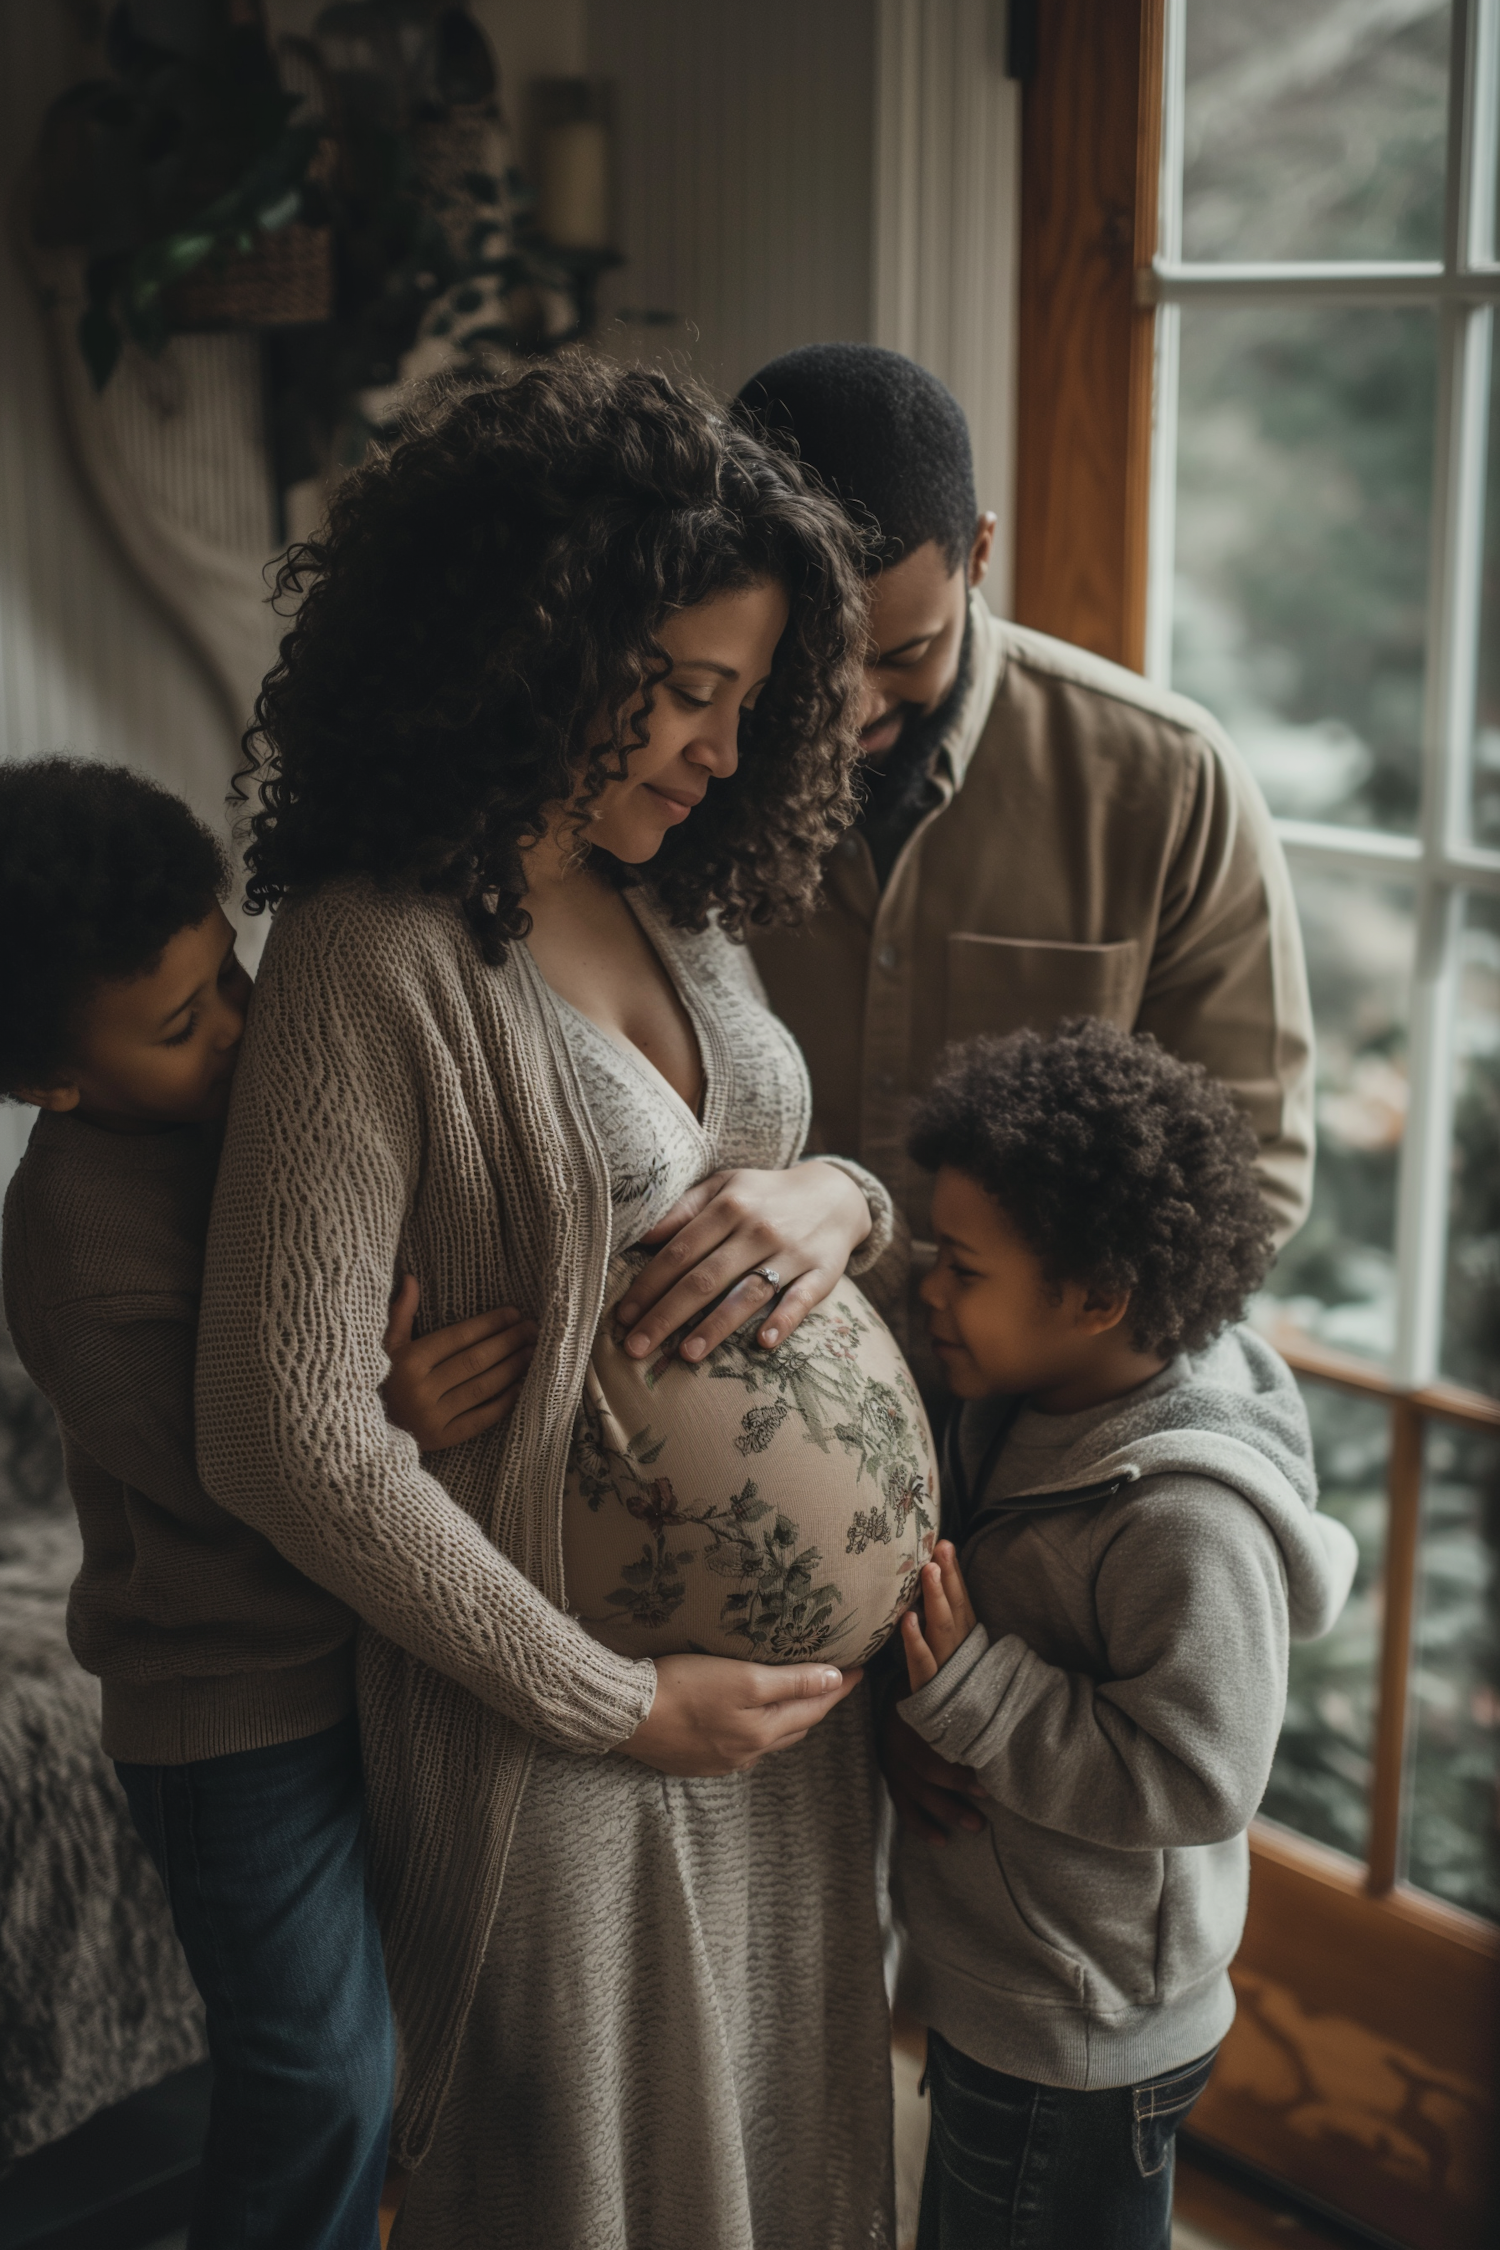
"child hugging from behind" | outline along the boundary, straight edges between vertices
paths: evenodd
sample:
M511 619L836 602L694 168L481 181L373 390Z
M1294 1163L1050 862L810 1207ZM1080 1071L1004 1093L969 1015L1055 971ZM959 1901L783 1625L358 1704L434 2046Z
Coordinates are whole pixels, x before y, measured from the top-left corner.
M900 1817L892 1887L905 1944L899 1998L928 2028L932 2125L917 2242L927 2250L1168 2250L1174 2133L1203 2089L1235 2008L1227 1971L1244 1925L1248 1826L1266 1785L1285 1700L1288 1638L1321 1635L1339 1614L1353 1574L1353 1539L1319 1514L1307 1419L1290 1370L1238 1317L1271 1259L1271 1224L1253 1177L1256 1137L1225 1090L1145 1037L1082 1018L1054 1035L981 1039L953 1054L918 1112L910 1152L936 1176L932 1215L939 1256L921 1291L955 1402L944 1449L944 1539L922 1574L922 1608L902 1623L910 1690L887 1725L887 1766Z
M84 1548L67 1615L72 1651L102 1682L102 1746L114 1761L136 1826L159 1871L206 2014L215 2088L191 2241L263 2250L374 2250L390 2113L393 2047L380 1944L364 1886L362 1777L353 1690L354 1614L206 1496L194 1466L193 1390L198 1296L219 1140L252 988L222 906L230 875L221 847L176 798L124 768L53 758L0 768L0 1092L41 1112L4 1204L5 1310L21 1360L56 1410ZM535 1330L509 1307L412 1341L418 1286L408 1276L391 1310L386 1412L427 1451L459 1441L510 1411Z

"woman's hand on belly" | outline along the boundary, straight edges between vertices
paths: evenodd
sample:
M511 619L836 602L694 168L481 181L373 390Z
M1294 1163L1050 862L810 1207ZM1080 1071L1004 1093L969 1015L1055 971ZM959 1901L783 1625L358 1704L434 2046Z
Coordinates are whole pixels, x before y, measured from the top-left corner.
M870 1208L857 1186L843 1171L812 1160L783 1171L739 1170L715 1174L692 1188L642 1240L648 1246L663 1245L638 1275L618 1310L618 1318L631 1327L624 1346L633 1358L648 1358L677 1331L690 1331L679 1348L684 1360L700 1360L778 1294L755 1270L767 1266L779 1276L781 1294L756 1338L768 1350L784 1340L838 1283L852 1254L870 1231Z
M702 1779L752 1769L765 1755L794 1746L860 1682L863 1670L816 1665L773 1667L728 1658L682 1655L656 1659L657 1687L650 1713L617 1751L668 1775Z

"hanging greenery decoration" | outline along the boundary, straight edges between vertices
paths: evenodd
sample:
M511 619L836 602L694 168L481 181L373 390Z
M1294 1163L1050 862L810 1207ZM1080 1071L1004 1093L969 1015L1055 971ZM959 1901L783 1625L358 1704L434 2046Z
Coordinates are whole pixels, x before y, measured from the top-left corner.
M174 330L173 290L205 266L222 267L304 216L311 170L325 132L321 119L299 121L300 99L284 90L263 34L255 22L234 20L228 0L179 0L176 4L115 6L107 22L104 53L112 75L80 83L59 97L46 118L34 176L33 230L39 245L84 249L86 304L79 321L79 342L96 388L108 384L127 336L154 355Z
M72 87L48 111L33 172L32 225L38 245L83 252L85 301L77 336L96 389L109 383L127 339L156 355L172 334L217 326L265 330L269 413L280 488L357 458L388 415L388 395L410 355L481 367L496 355L549 351L586 328L593 282L612 254L555 249L539 237L529 189L512 163L499 107L498 73L480 26L452 0L337 0L319 13L310 38L269 43L258 0L119 0L107 19L103 52L109 74Z

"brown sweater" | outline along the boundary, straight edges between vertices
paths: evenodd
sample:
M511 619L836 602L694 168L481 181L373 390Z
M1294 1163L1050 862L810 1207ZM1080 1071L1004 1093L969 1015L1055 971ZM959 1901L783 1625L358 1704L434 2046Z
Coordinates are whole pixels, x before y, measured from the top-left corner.
M65 1116L41 1114L5 1201L3 1259L6 1316L22 1361L57 1413L85 1554L67 1609L70 1644L80 1663L103 1681L103 1746L108 1755L129 1763L176 1764L297 1739L332 1724L353 1706L351 1611L300 1574L261 1535L211 1502L198 1480L194 1456L193 1386L199 1287L220 1135L192 1127L141 1136L108 1133Z

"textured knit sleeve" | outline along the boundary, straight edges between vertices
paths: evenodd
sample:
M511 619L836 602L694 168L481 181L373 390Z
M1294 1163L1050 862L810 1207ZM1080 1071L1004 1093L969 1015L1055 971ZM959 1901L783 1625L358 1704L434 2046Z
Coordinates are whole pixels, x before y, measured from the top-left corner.
M423 1160L423 1026L461 994L435 992L420 953L382 940L378 919L366 916L359 946L325 920L274 931L251 1014L218 1179L205 1274L197 1390L199 1464L209 1492L385 1636L546 1741L580 1751L606 1750L629 1736L652 1704L654 1666L620 1658L590 1638L505 1557L421 1461L414 1440L387 1423L378 1389L388 1369L381 1343L404 1225L417 1191Z
M1274 1534L1255 1511L1221 1485L1201 1478L1163 1477L1143 1484L1099 1561L1094 1595L1110 1673L1104 1680L1046 1662L1015 1633L991 1639L981 1623L925 1688L901 1703L902 1716L941 1756L974 1767L988 1793L1008 1810L1044 1828L1117 1849L1155 1849L1217 1842L1243 1831L1264 1793L1285 1702L1288 1631L1284 1571Z
M847 1270L851 1277L859 1278L876 1266L891 1247L896 1237L897 1223L894 1203L883 1183L872 1173L852 1159L809 1150L800 1161L825 1163L847 1176L865 1198L870 1214L870 1231L856 1247L849 1260Z

